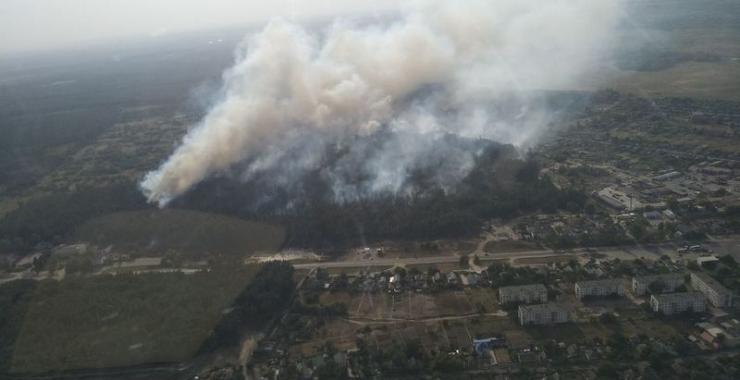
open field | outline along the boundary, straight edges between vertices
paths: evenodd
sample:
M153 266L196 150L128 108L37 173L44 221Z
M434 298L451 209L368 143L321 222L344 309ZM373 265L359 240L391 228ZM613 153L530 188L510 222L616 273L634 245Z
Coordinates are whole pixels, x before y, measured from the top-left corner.
M14 210L18 207L18 203L19 203L17 199L9 198L5 198L7 199L1 199L0 202L0 218L1 218L6 214Z
M618 323L610 324L598 322L568 323L555 326L531 326L523 329L511 316L504 317L487 315L464 318L444 319L429 319L413 321L389 321L385 322L336 319L316 330L309 340L291 348L291 355L299 355L309 357L318 353L328 341L343 349L354 349L357 336L361 336L370 344L382 348L400 341L419 341L426 351L449 351L457 349L470 350L471 339L498 336L504 337L511 349L521 349L529 347L533 344L543 344L553 341L569 344L592 344L595 339L606 341L615 333L622 333L628 337L642 334L660 339L669 339L682 335L674 327L652 317L635 321L626 316L620 317Z
M695 151L699 149L711 149L709 150L730 153L736 153L740 152L738 145L733 137L731 130L724 130L715 132L711 131L711 126L678 125L664 132L646 130L639 128L621 128L610 131L608 136L620 140L638 140L647 144L669 144L686 149L688 151ZM715 126L715 130L721 130Z
M740 101L740 72L740 61L730 61L728 62L691 62L683 63L672 68L655 72L634 72L626 74L621 78L610 83L607 87L645 97L667 96L682 97L713 98Z
M240 270L203 272L187 275L178 273L110 276L99 276L40 282L29 296L28 306L20 328L11 363L11 371L20 373L89 368L128 366L146 363L182 361L193 356L210 333L234 298L249 284L259 266L250 266Z
M111 245L118 249L129 250L134 253L159 252L164 249L187 252L195 254L220 253L237 255L250 254L257 252L272 252L279 249L285 237L285 231L281 227L238 219L215 214L183 210L147 210L145 211L119 212L93 219L83 224L77 231L77 239L84 241L88 241L103 247Z
M490 288L479 288L460 291L446 291L434 294L404 292L399 294L377 293L364 293L356 295L351 295L346 292L325 292L321 294L319 302L323 305L331 305L337 303L343 303L347 306L349 319L362 321L417 320L473 315L481 312L488 313L494 313L498 312L496 291Z
M307 340L290 352L305 357L316 354L327 341L347 349L354 348L356 337L362 335L366 341L379 347L386 347L394 342L418 340L425 349L431 351L442 351L460 349L469 350L471 339L494 336L505 336L510 348L520 349L553 341L569 344L591 344L595 341L607 342L615 333L628 337L645 336L665 341L681 336L690 326L678 320L662 320L651 315L627 299L607 300L596 300L581 305L582 315L579 322L562 324L555 326L519 326L513 314L505 315L499 307L495 288L469 288L462 291L449 291L433 294L406 292L399 294L388 294L384 293L352 295L345 292L324 292L320 297L320 304L327 305L342 303L347 305L348 317L335 319L320 328ZM595 317L598 313L607 311L615 314L616 322L604 322Z
M429 352L434 351L449 351L458 348L469 349L472 338L504 335L513 346L522 347L531 342L524 332L510 318L494 317L479 317L474 319L413 322L401 322L390 324L367 324L370 330L366 330L363 324L349 322L345 320L337 319L330 322L315 331L310 340L294 346L290 347L290 355L309 357L318 353L325 344L330 342L336 347L343 350L356 348L357 335L361 335L370 344L379 348L388 347L395 342L410 341L419 341L422 347Z
M22 326L32 293L37 283L30 280L20 280L4 284L0 288L0 373L8 372L14 349L14 344Z

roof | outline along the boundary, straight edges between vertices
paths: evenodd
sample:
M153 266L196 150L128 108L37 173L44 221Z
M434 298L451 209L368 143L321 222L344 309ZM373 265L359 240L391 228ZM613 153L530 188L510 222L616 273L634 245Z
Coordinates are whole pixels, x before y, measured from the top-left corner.
M698 278L708 286L714 290L719 293L726 294L731 294L731 291L724 286L716 280L710 276L704 273L699 272L695 272L691 274Z
M679 280L683 281L684 275L686 274L678 272L680 273L670 273L653 275L641 276L636 276L632 278L638 282L651 283L656 281L665 280Z
M520 305L519 308L520 311L541 312L547 313L550 312L566 312L569 310L564 305L556 303L543 303L545 304L524 305Z
M508 295L526 293L546 293L547 291L546 287L542 284L527 284L529 285L512 286L508 286L499 288L500 293Z
M511 359L507 350L501 348L497 348L491 351L493 355L495 355L496 362L500 364L510 363Z
M656 299L659 303L677 301L681 301L689 299L696 301L702 300L700 301L706 300L702 293L698 292L685 292L681 293L672 293L668 294L652 295L652 297Z
M716 257L717 256L711 255L707 256L702 256L697 258L696 260L698 264L700 264L710 262L716 262L720 260Z
M601 279L603 280L581 281L576 283L576 287L577 286L581 288L586 287L604 287L623 286L623 279Z

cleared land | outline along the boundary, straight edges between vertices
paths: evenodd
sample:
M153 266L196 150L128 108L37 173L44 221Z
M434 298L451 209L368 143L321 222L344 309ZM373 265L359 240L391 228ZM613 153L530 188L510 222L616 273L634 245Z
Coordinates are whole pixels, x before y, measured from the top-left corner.
M352 295L346 292L323 292L320 297L320 303L325 306L340 303L347 305L349 318L354 320L370 322L374 321L413 320L421 320L474 315L481 312L488 313L498 312L496 291L487 287L460 291L446 291L435 294L404 292L399 294L377 293L364 293Z
M320 304L346 303L348 310L348 318L338 318L330 321L312 332L311 337L290 348L290 355L309 357L318 353L328 342L344 349L354 349L359 335L372 346L385 347L400 341L419 341L426 351L448 351L470 347L471 339L494 336L504 336L511 349L520 349L554 341L569 344L591 344L595 339L606 341L616 333L629 337L643 335L665 340L679 337L690 327L680 320L667 320L657 319L626 299L612 300L598 300L590 304L589 308L606 309L616 314L616 320L612 322L603 322L594 317L577 323L568 323L555 326L536 326L522 327L515 320L515 311L506 316L493 314L501 312L497 303L496 290L489 288L472 288L461 291L448 291L435 294L420 294L409 292L393 295L383 293L354 295L344 292L324 292L320 297Z
M632 72L611 83L608 87L646 97L667 96L709 98L715 98L731 100L740 100L740 82L736 79L740 77L740 61L733 61L726 62L709 63L703 62L692 62L684 63L672 68L655 72Z
M40 282L30 295L11 362L11 372L25 373L88 368L118 367L157 362L174 362L188 359L194 355L238 294L249 284L259 266L250 266L233 270L217 270L186 275L179 273L103 276Z
M133 253L160 252L164 249L199 254L227 254L240 255L258 252L272 252L279 249L285 238L285 231L282 227L239 219L215 214L184 210L147 210L145 211L120 212L93 219L83 224L77 231L77 239L84 241L88 241L103 247L111 245L118 249L128 250Z

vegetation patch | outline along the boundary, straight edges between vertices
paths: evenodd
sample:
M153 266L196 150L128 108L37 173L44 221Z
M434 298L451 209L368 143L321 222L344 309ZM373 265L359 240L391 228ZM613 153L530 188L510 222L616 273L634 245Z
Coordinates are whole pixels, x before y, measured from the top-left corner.
M0 286L0 373L8 372L13 352L14 344L22 326L31 295L32 295L37 283L31 280L18 280Z
M186 275L181 273L166 273L68 278L62 281L43 281L29 294L11 363L12 372L23 373L126 366L157 362L174 362L188 359L196 353L240 293L251 281L257 271L258 266L239 266Z
M140 252L160 251L166 249L197 254L215 253L220 254L242 254L258 252L271 252L279 249L285 238L285 232L282 227L239 219L210 213L172 209L168 210L150 210L115 213L92 219L82 225L77 231L78 239L91 242L101 246L112 245L117 248Z
M87 188L71 193L60 192L34 197L26 200L0 219L0 253L9 252L31 252L38 243L59 243L69 237L76 227L91 218L117 211L140 209L147 207L146 202L134 183L125 182L114 185L97 188Z

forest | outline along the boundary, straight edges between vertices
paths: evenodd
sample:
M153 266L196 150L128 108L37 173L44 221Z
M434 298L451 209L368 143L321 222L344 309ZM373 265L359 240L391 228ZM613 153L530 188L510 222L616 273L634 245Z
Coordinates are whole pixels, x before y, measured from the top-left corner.
M201 352L208 352L221 347L232 347L238 344L244 336L245 331L256 331L267 326L288 303L294 290L293 275L294 269L289 263L282 261L275 261L264 264L257 273L251 283L237 296L232 304L229 312L224 315L216 326L206 342L201 347Z
M564 208L578 213L586 204L587 195L577 190L559 190L546 178L539 176L541 164L532 159L519 159L509 146L492 143L477 157L476 165L463 181L453 189L441 189L422 175L409 176L409 190L404 195L383 193L351 201L337 202L329 185L323 182L320 173L308 173L305 177L296 179L296 190L292 193L260 182L242 183L226 179L211 180L201 185L181 199L174 202L175 207L189 208L232 215L243 218L269 219L288 228L288 246L332 248L363 244L368 241L391 239L417 240L466 237L476 234L482 222L491 218L510 218L532 211L551 213ZM263 194L272 194L273 198L265 203Z
M144 198L133 183L122 183L99 188L82 189L74 192L49 194L28 200L15 210L0 219L0 255L4 252L28 252L34 249L40 244L58 244L70 237L77 227L89 219L117 211L131 210L148 208Z
M245 183L226 178L212 179L173 203L172 207L228 215L248 220L256 220L284 226L287 230L286 247L337 248L385 239L399 239L416 240L467 237L476 234L482 222L491 218L508 218L535 211L550 213L563 209L577 212L583 209L588 196L576 190L559 190L547 179L539 176L540 166L535 160L513 158L510 149L493 143L478 158L475 167L463 182L454 189L446 191L432 184L422 176L411 177L413 191L402 195L388 193L346 202L337 202L326 182L312 172L296 180L295 192L273 188L265 183L255 182ZM49 194L29 200L0 220L0 252L29 252L44 244L58 244L69 240L78 227L93 218L120 211L151 209L134 183L122 183L105 187L84 189L73 192ZM264 194L273 194L273 199L263 203Z

